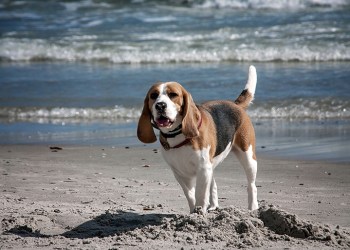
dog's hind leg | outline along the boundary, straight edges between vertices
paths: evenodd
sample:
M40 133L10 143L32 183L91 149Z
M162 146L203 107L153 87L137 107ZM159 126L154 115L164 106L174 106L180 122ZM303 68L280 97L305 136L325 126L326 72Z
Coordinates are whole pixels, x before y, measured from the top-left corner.
M253 148L254 147L250 146L247 151L243 151L239 148L237 147L233 147L233 151L244 168L246 175L248 183L247 192L248 190L248 209L250 210L254 210L258 209L257 193L257 189L255 183L257 171L257 162L253 157Z

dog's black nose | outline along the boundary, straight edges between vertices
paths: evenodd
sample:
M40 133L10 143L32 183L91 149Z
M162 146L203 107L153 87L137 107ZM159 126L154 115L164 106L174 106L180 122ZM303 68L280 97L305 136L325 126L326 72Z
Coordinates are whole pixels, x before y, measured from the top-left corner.
M155 107L157 111L161 112L165 110L167 106L168 105L164 102L159 102L157 103L156 103Z

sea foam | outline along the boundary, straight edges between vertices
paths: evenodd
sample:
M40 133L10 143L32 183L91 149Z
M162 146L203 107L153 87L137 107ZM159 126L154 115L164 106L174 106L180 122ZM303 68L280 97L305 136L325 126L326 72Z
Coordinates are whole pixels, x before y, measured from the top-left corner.
M96 121L112 121L114 122L137 121L141 114L141 107L134 107L128 108L121 106L113 106L115 107L91 108L62 107L44 108L28 107L24 108L4 107L0 107L0 118L10 122L20 121L43 122L56 121L73 122ZM350 102L346 100L332 100L328 99L312 100L308 100L300 98L295 100L267 102L253 105L247 110L252 119L258 118L275 119L314 119L318 120L327 119L350 119Z
M71 43L67 43L60 41L55 43L40 39L26 39L6 38L0 40L0 61L77 61L94 62L103 61L120 64L157 63L208 62L247 61L267 62L282 61L318 62L335 61L350 61L350 49L345 45L336 41L330 43L326 46L318 45L304 45L300 46L292 45L283 45L278 47L261 45L252 43L248 44L228 45L209 45L208 48L197 48L176 43L156 43L148 44L147 47L139 46L126 46L122 43L110 43L107 41L100 44L90 40L78 41ZM181 40L188 40L188 37L182 37Z
M194 6L202 8L226 8L249 9L304 9L310 7L317 7L330 8L341 7L349 4L349 2L345 0L277 0L279 1L273 0L206 0L204 1L194 1Z

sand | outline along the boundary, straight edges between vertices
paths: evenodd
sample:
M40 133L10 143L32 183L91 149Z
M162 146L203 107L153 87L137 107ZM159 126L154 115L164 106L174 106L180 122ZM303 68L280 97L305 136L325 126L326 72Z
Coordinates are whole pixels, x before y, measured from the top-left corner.
M213 249L241 248L310 249L350 249L350 165L319 162L275 159L258 155L258 176L257 181L260 210L252 212L247 211L246 179L243 170L235 159L230 157L216 169L215 175L218 186L220 209L206 214L189 214L187 202L180 188L156 147L119 147L59 146L51 147L43 145L13 145L0 147L0 249Z

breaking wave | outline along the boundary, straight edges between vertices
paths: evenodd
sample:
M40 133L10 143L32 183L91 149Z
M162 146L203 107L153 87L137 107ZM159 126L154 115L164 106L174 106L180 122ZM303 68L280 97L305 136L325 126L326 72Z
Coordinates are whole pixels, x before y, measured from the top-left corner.
M224 45L220 46L220 44L213 46L209 43L207 47L201 48L193 48L193 46L186 46L189 40L193 41L197 37L195 36L172 37L174 42L153 43L148 45L147 48L132 46L126 46L117 42L97 43L89 41L83 41L71 43L57 43L39 39L26 39L6 38L0 40L0 61L10 61L14 62L27 61L73 61L96 62L107 62L119 64L163 63L208 62L243 61L269 62L280 61L320 62L331 61L350 61L350 49L343 44L334 41L326 46L319 45L314 45L292 46L288 45L277 47L268 47L255 44ZM231 39L235 39L233 33ZM176 43L177 39L182 43ZM201 39L206 40L205 36Z
M65 107L45 108L29 108L31 107L22 108L4 107L0 108L0 118L9 122L24 121L42 123L54 122L55 123L69 122L74 123L90 121L107 122L112 122L116 123L121 122L137 121L141 113L141 107L137 108L129 108L118 106L113 107L95 108L69 108ZM271 103L255 104L250 107L248 111L249 115L253 118L282 119L313 119L317 120L328 119L350 119L350 101L346 100L331 100L327 99L321 100L310 100L298 99Z
M65 122L70 122L74 123L88 121L101 121L105 120L116 121L116 122L120 121L124 122L135 119L139 117L141 113L141 109L120 107L119 105L114 107L96 108L71 108L65 107L45 108L25 107L27 108L1 107L0 110L0 118L7 120L10 122L23 121L42 123L52 122L56 123Z
M313 119L317 120L328 119L350 119L350 100L337 100L330 98L321 99L317 100L307 100L300 98L298 99L292 99L284 101L277 103L268 103L254 105L248 111L251 117L260 118L270 118L274 119L278 118L287 119Z
M206 0L202 1L193 1L193 5L196 7L207 8L226 8L249 9L276 9L274 10L283 9L303 9L313 7L331 8L335 8L344 6L349 5L349 2L345 0L284 0L277 0L279 1L273 0Z

